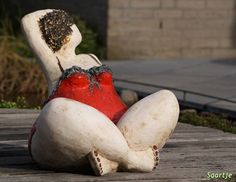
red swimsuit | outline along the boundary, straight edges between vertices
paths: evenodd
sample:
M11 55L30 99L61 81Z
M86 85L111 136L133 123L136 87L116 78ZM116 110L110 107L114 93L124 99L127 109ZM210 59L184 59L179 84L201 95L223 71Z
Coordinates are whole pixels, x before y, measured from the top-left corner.
M127 109L127 107L121 100L115 90L112 80L112 74L110 69L107 66L103 65L98 67L93 67L88 70L81 69L80 67L74 66L64 71L63 75L60 78L56 89L49 98L49 100L59 97L63 97L75 100L91 106L103 113L108 117L116 124L120 118Z
M127 107L122 101L118 95L113 85L112 78L112 74L110 69L107 66L103 65L98 67L93 67L88 70L81 69L80 67L74 66L64 71L58 82L56 88L53 92L49 98L47 102L55 98L62 97L72 99L91 106L103 113L109 118L116 124L127 109ZM29 151L31 155L31 145L32 137L36 130L37 125L36 121L31 130L29 138Z

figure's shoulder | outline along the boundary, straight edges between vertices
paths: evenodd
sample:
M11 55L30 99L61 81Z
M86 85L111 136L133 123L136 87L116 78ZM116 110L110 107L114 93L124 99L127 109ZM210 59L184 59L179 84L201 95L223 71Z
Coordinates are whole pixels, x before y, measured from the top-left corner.
M92 60L98 63L98 64L102 64L99 59L98 59L96 55L90 53L88 54L79 54L77 55L79 59L81 59Z
M98 58L93 54L78 54L76 57L76 61L83 69L87 69L91 67L98 66L102 65L102 64Z

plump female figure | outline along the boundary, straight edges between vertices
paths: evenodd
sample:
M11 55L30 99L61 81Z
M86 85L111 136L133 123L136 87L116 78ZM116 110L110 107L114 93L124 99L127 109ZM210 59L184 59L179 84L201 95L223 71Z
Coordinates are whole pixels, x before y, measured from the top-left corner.
M65 11L48 9L34 12L22 18L22 28L32 49L35 53L48 82L49 92L49 100L42 110L32 129L31 136L29 142L29 148L32 156L35 161L44 167L59 170L83 167L89 161L96 175L102 175L119 170L126 171L132 171L149 172L157 167L159 159L159 152L174 129L178 120L179 108L176 97L169 91L163 90L153 94L139 101L127 110L126 106L121 101L114 88L112 80L112 75L109 69L104 65L92 54L75 54L75 48L81 41L81 35L78 29L70 17Z

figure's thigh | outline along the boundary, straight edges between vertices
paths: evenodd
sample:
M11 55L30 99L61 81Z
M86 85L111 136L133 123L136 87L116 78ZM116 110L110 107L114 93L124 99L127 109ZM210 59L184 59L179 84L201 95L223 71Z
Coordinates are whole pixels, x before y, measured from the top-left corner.
M124 114L120 120L117 125L123 134L131 148L136 150L141 149L155 145L157 145L159 149L163 146L168 138L175 127L178 119L179 111L179 107L178 102L175 96L171 91L163 90L146 97L135 104Z
M56 98L49 102L42 111L37 121L35 134L33 135L31 149L33 157L36 161L42 164L49 165L53 164L55 166L70 166L77 163L82 158L90 152L94 150L98 150L102 154L108 158L112 159L127 154L128 146L123 136L119 130L104 114L89 106L73 100L62 98Z

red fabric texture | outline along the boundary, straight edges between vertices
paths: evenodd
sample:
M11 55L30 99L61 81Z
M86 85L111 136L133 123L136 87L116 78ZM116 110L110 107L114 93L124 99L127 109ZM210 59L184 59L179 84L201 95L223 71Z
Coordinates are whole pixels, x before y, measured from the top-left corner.
M112 73L104 71L102 72L91 75L86 74L88 73L80 72L71 74L70 76L60 81L60 83L57 88L49 99L50 100L55 98L62 97L72 99L88 105L93 107L103 113L109 118L116 124L127 109L127 107L122 101L116 91L113 85L112 77Z

